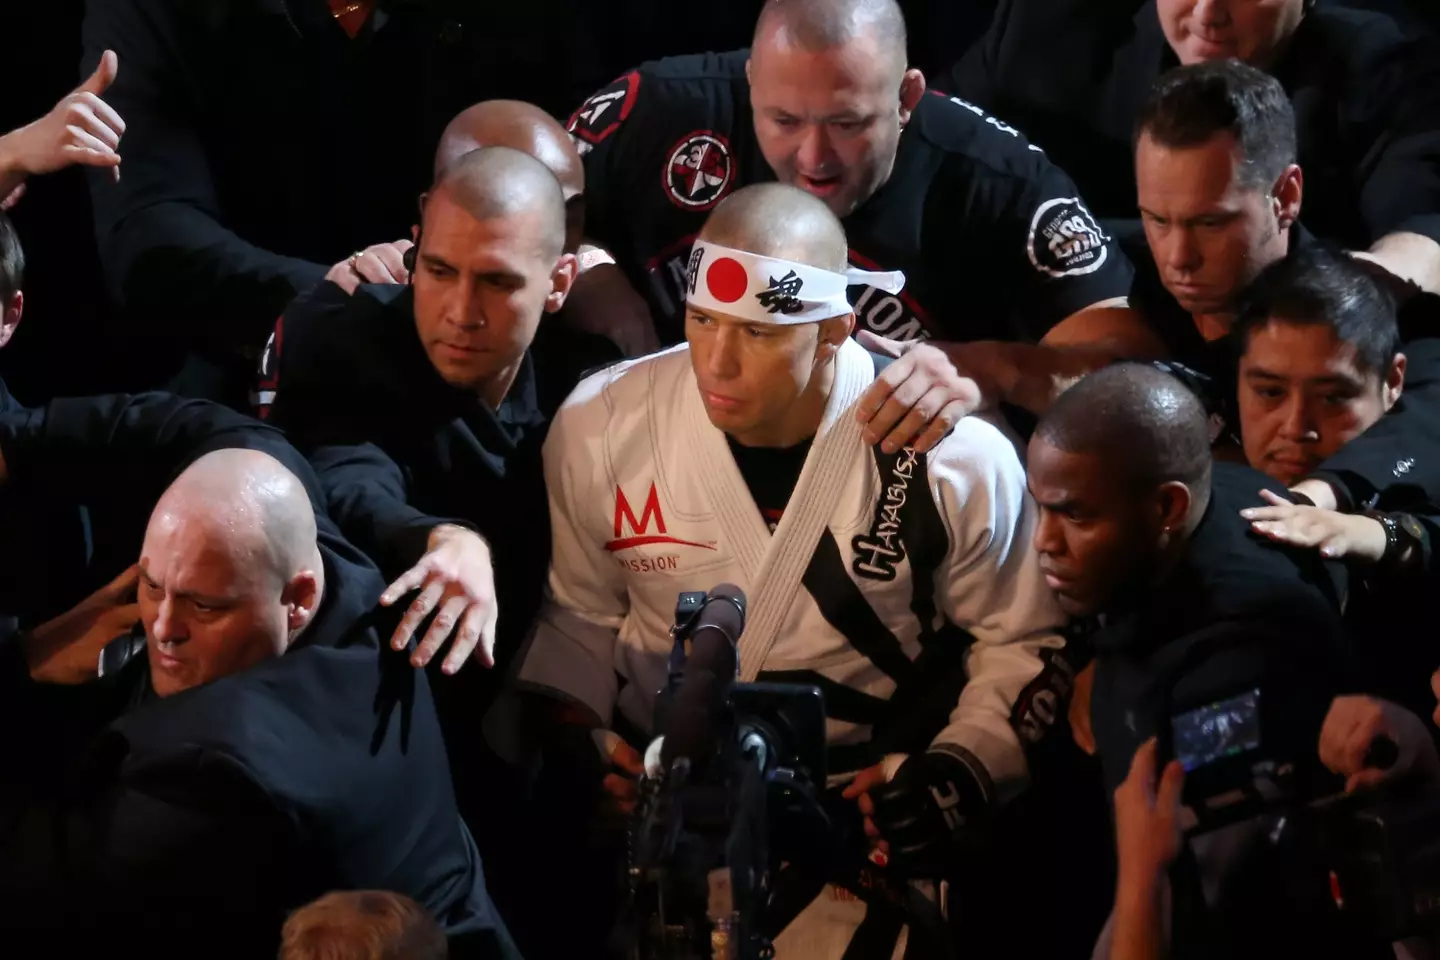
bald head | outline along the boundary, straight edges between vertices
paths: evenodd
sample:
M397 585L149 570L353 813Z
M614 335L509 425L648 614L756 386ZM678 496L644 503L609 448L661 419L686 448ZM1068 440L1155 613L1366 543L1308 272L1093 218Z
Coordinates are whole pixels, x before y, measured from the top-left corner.
M873 45L874 53L894 68L897 79L904 72L907 61L907 39L904 18L896 0L767 0L758 19L751 51L764 51L769 45L792 46L810 52L818 52L860 41Z
M1207 414L1198 398L1177 379L1148 365L1124 363L1109 366L1087 376L1060 396L1036 428L1036 435L1060 451L1097 457L1117 479L1128 480L1136 490L1149 490L1168 482L1182 482L1193 491L1200 511L1208 500L1211 460Z
M514 100L491 100L476 104L459 113L449 124L442 135L435 158L434 179L440 181L448 169L466 154L484 147L506 147L527 154L541 162L560 181L566 202L584 193L584 170L582 161L568 133L559 122L535 105Z
M171 484L152 512L140 558L139 612L146 636L152 687L162 698L230 676L285 653L314 617L324 596L324 567L317 541L316 519L304 486L282 463L259 451L234 449L213 452L198 459Z
M151 526L183 524L193 530L209 533L223 541L236 554L262 564L283 583L301 570L315 568L318 562L316 521L311 503L303 484L283 464L267 454L255 450L229 449L211 452L197 460L172 483L155 508Z
M759 255L790 260L824 270L843 273L847 265L847 244L842 224L824 202L797 188L775 182L746 187L728 196L713 210L700 234L700 238Z
M566 207L560 183L547 167L530 155L509 147L483 147L464 155L449 168L429 196L427 207L441 197L457 205L476 221L531 217L545 256L557 257L563 252L566 236Z

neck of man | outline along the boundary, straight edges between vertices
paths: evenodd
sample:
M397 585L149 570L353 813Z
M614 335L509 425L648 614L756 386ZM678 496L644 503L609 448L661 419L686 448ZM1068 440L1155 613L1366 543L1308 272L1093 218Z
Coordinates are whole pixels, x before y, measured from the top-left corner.
M1208 492L1203 502L1193 503L1182 527L1178 533L1170 535L1165 543L1161 544L1156 553L1153 566L1155 573L1154 583L1159 583L1168 578L1179 564L1187 551L1189 541L1201 523L1208 507L1209 497Z
M833 387L835 364L833 360L816 373L809 384L783 416L772 422L761 424L742 433L731 433L731 437L742 446L751 447L785 448L794 446L812 437L818 432Z
M523 361L523 356L508 365L492 377L476 386L475 391L492 411L497 411L517 378L519 369Z
M1222 339L1229 334L1236 316L1232 310L1223 312L1192 313L1192 318L1199 333L1206 342L1211 342Z

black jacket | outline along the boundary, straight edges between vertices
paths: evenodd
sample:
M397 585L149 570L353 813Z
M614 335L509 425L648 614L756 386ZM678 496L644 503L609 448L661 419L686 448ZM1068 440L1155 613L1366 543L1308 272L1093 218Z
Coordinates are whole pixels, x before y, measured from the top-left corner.
M408 893L434 912L451 935L469 934L483 955L506 955L509 939L489 903L474 845L458 816L427 682L398 655L384 655L370 616L383 583L374 567L320 518L327 591L315 619L290 653L249 670L163 700L153 697L143 654L114 676L70 689L32 684L15 643L4 649L0 710L12 735L4 749L7 774L0 797L0 926L15 935L40 934L51 948L124 947L139 955L273 956L286 912L333 888L385 888ZM0 446L9 476L42 475L80 494L86 486L123 487L142 519L174 474L206 450L242 446L276 455L315 492L307 466L276 431L213 405L152 395L57 401L44 410L0 418Z
M1252 534L1238 510L1253 503L1261 487L1283 492L1265 476L1247 468L1217 462L1210 504L1179 565L1156 584L1112 603L1092 640L1097 656L1090 717L1108 792L1125 779L1136 748L1160 731L1164 717L1260 689L1261 751L1274 759L1295 761L1302 791L1315 797L1338 789L1318 763L1319 731L1333 697L1363 688L1363 681L1342 633L1339 610L1344 574L1322 564L1315 552L1283 548ZM1174 952L1177 957L1296 956L1364 956L1365 942L1336 951L1334 914L1325 912L1329 888L1301 855L1262 840L1261 819L1196 839L1171 875L1175 891ZM1197 886L1200 875L1213 886L1204 897Z
M418 217L416 198L430 181L434 150L443 127L460 109L493 96L529 100L563 114L610 71L580 65L604 52L577 34L564 69L555 71L554 24L600 16L567 0L522 4L478 4L462 0L381 0L381 9L353 42L334 22L323 0L102 0L87 5L82 69L88 74L106 48L117 51L121 67L105 99L127 120L121 182L91 178L100 255L110 291L125 306L129 333L139 347L127 389L151 389L169 382L186 362L185 391L242 405L254 359L288 300L319 281L329 266L372 244L406 238Z
M1324 0L1304 20L1272 71L1290 96L1296 111L1299 161L1305 173L1306 201L1301 220L1318 236L1353 249L1363 249L1385 234L1405 229L1440 240L1440 46L1383 14L1342 8ZM955 92L1018 127L1074 178L1098 217L1132 219L1137 217L1132 133L1136 117L1155 79L1178 62L1162 34L1154 0L1139 7L1111 2L1100 7L1085 0L1004 0L985 38L953 68L951 79Z

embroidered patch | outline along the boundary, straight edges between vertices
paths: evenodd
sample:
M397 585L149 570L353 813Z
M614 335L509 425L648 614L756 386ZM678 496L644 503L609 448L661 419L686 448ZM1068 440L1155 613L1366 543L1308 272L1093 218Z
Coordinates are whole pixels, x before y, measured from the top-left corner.
M727 193L734 180L734 166L727 141L722 137L707 131L700 131L683 138L670 153L663 174L663 183L667 196L682 209L701 211L710 209Z

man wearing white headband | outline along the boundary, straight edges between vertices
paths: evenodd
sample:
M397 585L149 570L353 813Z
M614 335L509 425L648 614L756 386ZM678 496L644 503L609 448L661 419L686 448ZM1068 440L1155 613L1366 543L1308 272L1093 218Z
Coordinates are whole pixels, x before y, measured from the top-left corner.
M910 936L873 887L936 874L953 855L957 831L1022 790L1029 774L1020 731L1033 728L1015 704L1062 641L1056 631L1064 619L1044 582L1030 541L1035 515L1015 449L994 426L977 418L965 418L927 454L867 446L853 410L876 375L877 359L849 337L856 320L844 297L847 282L899 287L902 276L847 277L844 230L824 202L795 188L770 183L740 190L717 206L697 240L688 265L685 345L603 371L582 382L556 417L544 451L553 535L549 595L516 675L517 686L567 704L572 717L595 729L613 769L604 786L622 804L633 800L640 747L653 732L654 694L665 685L676 595L734 582L749 598L748 620L739 645L742 678L815 684L826 694L830 779L852 799L857 856L864 859L867 834L893 861L849 893L831 885L792 920L776 942L779 957L846 957L853 934L869 915L896 933L865 956L890 957ZM934 723L914 723L929 704ZM631 734L633 746L606 730Z

